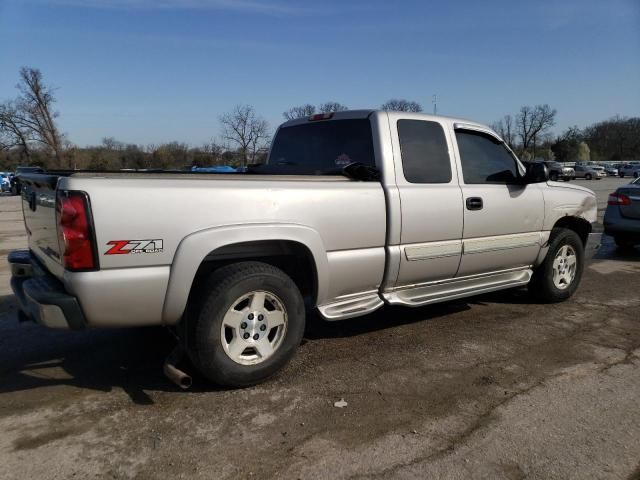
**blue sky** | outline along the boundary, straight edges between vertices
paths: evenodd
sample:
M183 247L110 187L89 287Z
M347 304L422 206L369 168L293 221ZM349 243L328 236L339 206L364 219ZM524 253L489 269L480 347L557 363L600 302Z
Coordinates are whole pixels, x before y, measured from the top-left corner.
M489 123L525 104L548 103L558 109L558 131L572 124L582 126L616 115L640 115L640 0L439 1L327 0L319 1L249 0L0 0L0 100L14 96L18 70L23 65L38 67L57 90L60 127L76 145L97 144L106 136L142 145L175 140L197 145L218 135L219 115L241 103L250 104L275 127L282 121L282 112L291 106L335 100L354 108L376 107L389 98L400 97L418 101L430 111L432 94L438 94L438 113L465 117Z

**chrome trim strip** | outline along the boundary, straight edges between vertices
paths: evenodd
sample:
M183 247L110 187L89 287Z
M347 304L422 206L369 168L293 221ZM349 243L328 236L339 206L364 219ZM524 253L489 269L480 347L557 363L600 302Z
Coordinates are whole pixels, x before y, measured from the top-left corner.
M527 233L470 239L463 240L463 254L469 254L482 253L499 250L526 247L534 246L542 244L542 239L541 232L531 232Z
M453 241L433 242L405 246L404 249L405 256L408 261L417 261L421 260L462 255L462 240L454 240Z

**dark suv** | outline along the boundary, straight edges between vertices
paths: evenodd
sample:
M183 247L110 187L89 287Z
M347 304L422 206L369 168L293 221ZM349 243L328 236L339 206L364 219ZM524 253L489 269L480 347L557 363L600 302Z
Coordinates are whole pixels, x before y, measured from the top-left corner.
M11 180L11 193L14 195L19 195L21 192L21 188L20 173L41 173L44 171L41 167L35 166L21 166L16 168L15 174Z

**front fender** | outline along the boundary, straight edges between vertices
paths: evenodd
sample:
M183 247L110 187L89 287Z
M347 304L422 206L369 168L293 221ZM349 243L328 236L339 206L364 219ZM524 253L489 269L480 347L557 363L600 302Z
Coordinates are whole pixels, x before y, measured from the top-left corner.
M165 325L177 324L185 310L190 292L197 270L208 254L222 247L234 244L253 241L280 240L297 242L308 248L314 259L317 276L317 303L321 303L326 298L328 285L329 271L327 256L324 244L318 232L311 228L303 225L279 223L271 224L249 224L220 226L206 229L193 233L182 239L178 246L171 267L169 282L163 308L162 319Z

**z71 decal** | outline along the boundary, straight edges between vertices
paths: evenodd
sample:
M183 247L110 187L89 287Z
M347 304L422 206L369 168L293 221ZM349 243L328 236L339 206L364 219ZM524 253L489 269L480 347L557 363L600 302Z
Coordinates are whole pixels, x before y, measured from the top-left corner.
M146 240L116 240L107 242L107 244L112 246L109 250L105 252L105 255L139 254L144 253L163 253L163 239L148 239Z

